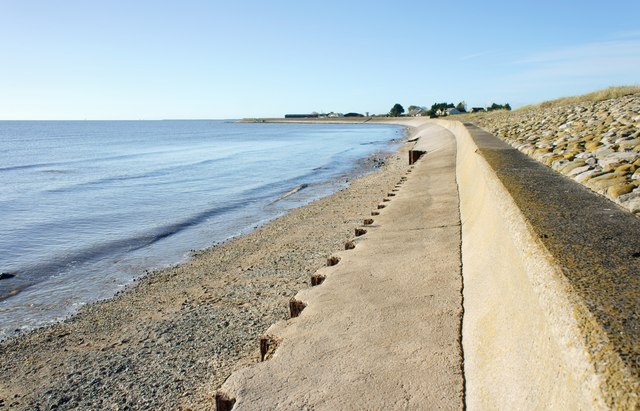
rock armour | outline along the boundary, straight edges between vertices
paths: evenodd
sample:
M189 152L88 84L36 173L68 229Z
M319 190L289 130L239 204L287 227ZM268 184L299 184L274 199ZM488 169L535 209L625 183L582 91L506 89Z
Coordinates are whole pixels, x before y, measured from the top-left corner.
M603 195L639 216L640 214L640 93L597 102L586 101L578 104L567 104L549 108L536 107L514 112L501 111L472 116L472 121L498 137L502 138L517 149L598 193Z

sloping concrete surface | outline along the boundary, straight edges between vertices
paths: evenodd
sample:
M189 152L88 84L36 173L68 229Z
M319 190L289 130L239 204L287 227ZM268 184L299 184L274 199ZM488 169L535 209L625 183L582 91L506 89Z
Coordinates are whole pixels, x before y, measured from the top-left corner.
M464 283L464 308L463 344L465 356L466 396L468 410L501 409L601 409L605 406L598 388L599 383L590 366L569 299L570 294L562 281L554 261L535 236L511 197L482 156L473 138L461 123L448 122L458 140L458 159L457 166L462 222L462 252ZM499 139L490 139L482 146L500 149L509 149Z
M280 343L270 359L232 374L220 391L235 401L234 410L305 409L463 409L464 383L461 344L462 292L459 207L455 173L456 144L453 135L437 126L428 125L423 135L431 134L425 147L427 152L408 174L397 195L388 197L364 235L356 238L356 249L335 253L340 259L339 264L319 270L327 279L320 285L300 292L295 298L307 305L299 317L273 325L266 334Z
M482 156L510 195L534 234L551 256L568 291L571 302L571 313L575 318L583 341L606 403L611 408L631 409L638 406L640 341L640 219L612 202L565 177L509 146L497 147L497 138L470 124L468 129Z
M639 405L638 352L638 310L640 298L640 262L637 256L640 248L640 220L629 212L519 152L494 136L474 126L452 121L438 121L456 135L458 146L457 170L461 202L465 315L463 334L468 409L637 409Z

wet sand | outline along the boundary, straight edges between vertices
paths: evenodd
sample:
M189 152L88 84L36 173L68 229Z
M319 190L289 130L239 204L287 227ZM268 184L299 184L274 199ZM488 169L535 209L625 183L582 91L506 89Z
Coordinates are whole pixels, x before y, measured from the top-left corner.
M91 305L68 321L0 343L0 409L86 409L109 408L201 409L211 407L216 390L234 370L258 359L257 339L274 322L288 317L288 302L299 290L309 287L310 276L326 263L327 257L333 252L344 248L344 242L353 237L354 228L360 225L407 169L407 147L388 158L379 171L352 181L349 187L331 196L295 210L247 235L198 253L190 262L155 272L138 281L137 285L114 299Z

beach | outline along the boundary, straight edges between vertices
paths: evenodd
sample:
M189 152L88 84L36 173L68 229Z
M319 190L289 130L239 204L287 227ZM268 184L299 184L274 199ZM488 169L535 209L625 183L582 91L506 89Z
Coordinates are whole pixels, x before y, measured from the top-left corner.
M261 408L334 408L346 404L361 408L410 408L408 404L445 404L441 408L555 408L559 404L575 404L586 409L637 409L637 373L638 217L539 163L477 126L452 120L396 119L387 122L408 127L407 144L385 158L378 171L352 180L347 188L289 213L245 235L196 253L188 263L151 273L116 298L89 306L63 323L3 342L0 369L0 407L15 409L201 409ZM312 274L327 280L319 287L309 288Z
M0 280L0 339L62 320L86 304L109 298L147 270L159 269L185 261L193 250L204 249L250 231L290 210L331 194L346 186L345 179L375 170L377 162L364 160L378 151L392 151L389 140L402 137L402 128L394 125L280 124L242 124L213 120L186 121L120 121L0 122L0 152L11 153L0 166L0 213L7 222L0 231L0 272L9 274L11 278ZM301 188L293 195L284 195L297 187Z
M151 273L115 298L87 306L69 320L2 342L0 346L3 358L0 368L0 406L12 409L42 408L81 409L113 408L198 409L211 407L216 390L233 371L258 360L258 338L274 322L288 317L288 302L299 290L309 287L310 276L324 264L332 252L343 249L345 241L353 237L354 231L407 170L407 147L402 147L398 152L390 155L379 171L351 181L349 187L330 196L297 209L249 234L199 252L187 263Z

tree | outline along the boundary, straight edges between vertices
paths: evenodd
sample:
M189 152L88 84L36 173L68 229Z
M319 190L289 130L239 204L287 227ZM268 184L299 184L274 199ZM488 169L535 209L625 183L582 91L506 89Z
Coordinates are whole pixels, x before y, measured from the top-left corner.
M466 103L465 101L460 101L456 107L457 110L464 113L466 112Z
M441 113L445 111L449 108L454 108L455 106L451 103L434 103L431 107L431 115L433 116L442 115Z
M395 117L401 116L404 111L405 111L401 104L396 103L392 108L389 113L390 116Z
M507 103L503 105L502 105L494 103L489 107L488 106L487 111L502 110L506 110L510 111L511 110L511 106Z

